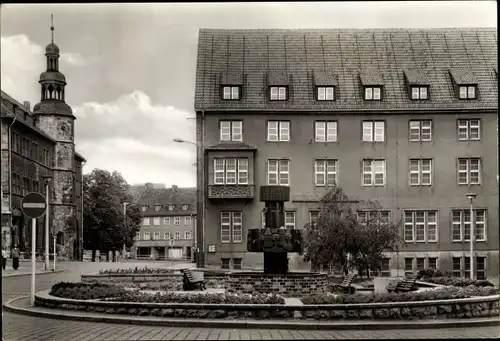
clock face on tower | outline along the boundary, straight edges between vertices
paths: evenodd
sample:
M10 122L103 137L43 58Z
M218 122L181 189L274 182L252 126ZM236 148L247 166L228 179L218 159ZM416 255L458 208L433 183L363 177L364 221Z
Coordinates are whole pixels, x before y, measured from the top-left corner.
M69 124L70 123L65 122L61 122L59 127L62 133L66 134L70 133L71 128Z

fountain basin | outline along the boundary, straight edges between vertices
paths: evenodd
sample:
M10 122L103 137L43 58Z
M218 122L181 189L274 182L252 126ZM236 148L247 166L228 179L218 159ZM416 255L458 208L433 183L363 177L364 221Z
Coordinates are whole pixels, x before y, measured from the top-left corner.
M290 272L286 274L266 274L262 272L233 272L226 274L225 285L226 292L238 294L246 294L269 293L278 294L284 297L302 297L306 295L327 293L326 292L328 282L327 273L295 272Z

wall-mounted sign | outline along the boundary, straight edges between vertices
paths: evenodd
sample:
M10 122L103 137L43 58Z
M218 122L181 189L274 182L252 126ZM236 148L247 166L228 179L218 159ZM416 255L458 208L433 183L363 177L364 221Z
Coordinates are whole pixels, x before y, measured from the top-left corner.
M213 253L217 252L216 251L216 245L212 244L213 245L208 245L208 252Z

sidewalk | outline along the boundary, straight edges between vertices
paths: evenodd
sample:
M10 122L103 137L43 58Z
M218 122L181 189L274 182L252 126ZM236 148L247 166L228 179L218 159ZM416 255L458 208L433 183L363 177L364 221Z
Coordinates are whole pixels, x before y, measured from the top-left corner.
M19 261L19 267L16 271L12 267L12 261L13 260L9 259L5 270L2 269L2 278L9 277L28 275L30 275L32 270L32 266L31 262L25 261ZM44 266L44 262L38 261L35 268L36 270L36 274L53 273L52 268L53 264L52 261L49 265L49 270L45 272ZM57 269L57 263L56 265L56 272L61 272L62 270Z

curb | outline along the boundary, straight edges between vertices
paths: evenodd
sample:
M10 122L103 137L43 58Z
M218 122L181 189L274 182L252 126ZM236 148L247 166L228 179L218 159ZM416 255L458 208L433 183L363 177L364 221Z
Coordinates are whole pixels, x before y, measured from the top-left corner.
M407 322L398 320L391 323L379 323L382 321L368 321L364 320L350 321L345 321L341 324L337 324L313 321L309 323L301 322L293 320L289 322L268 320L253 320L249 321L233 320L213 320L160 318L156 317L141 318L133 316L126 317L114 315L108 316L72 313L71 311L54 310L54 312L38 311L28 308L15 307L12 303L18 300L25 299L29 296L22 296L10 300L3 305L5 311L13 313L31 316L64 320L72 320L88 322L95 322L150 326L181 327L207 328L262 329L315 330L379 330L412 329L460 328L490 326L500 326L500 321L498 318L492 319L479 319L459 321L455 320L451 321L441 320L424 320Z
M2 278L17 277L23 276L27 276L31 275L31 272L25 272L21 273L15 273L3 275L2 273ZM49 271L44 271L35 273L35 275L44 275L48 274L59 273L64 272L64 269L57 269L59 270Z

